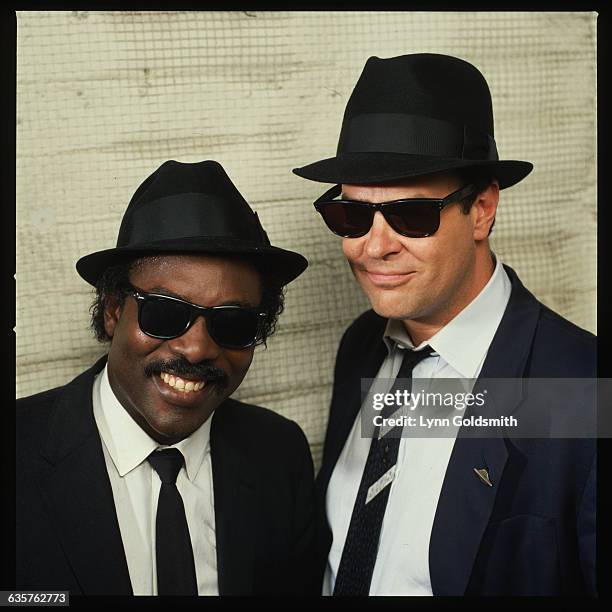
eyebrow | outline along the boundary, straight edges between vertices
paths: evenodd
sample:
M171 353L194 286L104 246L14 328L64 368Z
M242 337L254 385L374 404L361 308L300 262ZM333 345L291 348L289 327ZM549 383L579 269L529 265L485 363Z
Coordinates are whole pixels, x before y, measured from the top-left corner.
M160 286L156 286L146 291L143 289L142 291L146 293L153 293L167 296L177 298L184 301L194 304L194 302L192 302L183 295L171 291L164 287ZM244 300L228 300L217 305L217 306L234 305L249 308L255 306L248 301ZM200 303L196 305L201 306Z

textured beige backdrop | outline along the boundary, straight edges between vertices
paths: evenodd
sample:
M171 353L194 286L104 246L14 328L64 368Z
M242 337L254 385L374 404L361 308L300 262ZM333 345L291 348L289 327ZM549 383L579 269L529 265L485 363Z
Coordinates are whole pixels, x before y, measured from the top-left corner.
M83 254L114 245L122 214L138 184L167 158L183 161L218 160L259 215L274 244L304 253L311 267L288 289L285 312L267 350L257 350L253 366L235 397L264 405L298 421L306 432L318 465L326 420L335 351L344 327L367 306L342 257L339 240L327 231L310 204L325 187L293 176L290 169L334 153L344 106L367 58L417 52L454 54L479 66L492 90L498 147L501 158L532 160L536 169L524 182L502 193L492 246L542 301L581 326L595 332L596 262L596 17L595 13L333 12L46 12L18 12L17 193L17 395L23 396L67 382L105 352L87 329L91 288L77 275L73 264Z

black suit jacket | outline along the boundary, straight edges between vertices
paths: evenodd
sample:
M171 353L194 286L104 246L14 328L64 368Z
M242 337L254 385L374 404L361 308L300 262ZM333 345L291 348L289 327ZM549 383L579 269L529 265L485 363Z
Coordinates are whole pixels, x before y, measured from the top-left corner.
M69 590L73 594L132 595L132 589L99 434L93 417L92 387L95 374L102 370L106 357L65 386L17 401L17 547L16 587L28 590ZM213 476L219 594L230 595L320 593L320 586L313 581L314 523L314 477L312 460L306 438L297 424L266 409L228 399L214 411L210 439Z
M596 444L594 439L522 439L502 438L476 439L463 436L460 430L449 461L435 515L429 549L429 570L434 595L524 595L595 594L595 496ZM553 312L538 301L522 284L512 269L505 267L512 284L511 297L481 370L480 378L596 378L596 338ZM320 520L319 571L322 575L331 543L331 533L325 517L325 497L329 480L360 407L360 378L374 378L386 354L382 336L387 321L370 310L359 317L345 332L338 351L333 392L321 468L317 478L317 503ZM504 413L510 414L522 403L521 391L504 398ZM494 487L486 486L474 473L473 467L486 467Z

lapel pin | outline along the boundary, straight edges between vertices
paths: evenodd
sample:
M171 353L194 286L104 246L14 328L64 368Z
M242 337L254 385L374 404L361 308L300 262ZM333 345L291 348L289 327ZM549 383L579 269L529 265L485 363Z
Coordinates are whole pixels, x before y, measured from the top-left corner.
M477 468L473 468L475 473L476 473L481 480L483 482L487 485L491 487L493 486L492 482L490 481L488 471L484 468L479 469Z

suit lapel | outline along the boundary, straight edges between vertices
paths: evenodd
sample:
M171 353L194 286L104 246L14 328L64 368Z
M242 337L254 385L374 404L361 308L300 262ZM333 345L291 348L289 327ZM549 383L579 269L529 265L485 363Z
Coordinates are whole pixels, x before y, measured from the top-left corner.
M502 437L482 439L469 436L462 428L455 442L443 483L434 520L429 551L430 575L433 595L463 595L467 588L480 543L490 517L508 455L505 441ZM474 391L479 391L485 378L523 378L540 312L540 304L523 286L512 269L504 266L512 284L510 300L489 349ZM495 407L495 413L509 415L514 411L522 399L522 386L517 382ZM492 486L487 485L474 473L474 468L486 469ZM474 409L466 411L466 416L479 414Z
M218 585L220 595L252 595L254 590L253 577L254 571L255 537L257 530L256 518L254 513L256 488L253 470L232 433L232 412L229 406L222 405L215 410L211 427L211 453L214 495Z
M133 594L114 504L111 486L104 460L101 442L93 416L92 389L95 374L101 370L105 362L105 357L70 383L56 402L46 445L42 451L43 459L40 475L40 488L67 557L77 580L85 594Z

